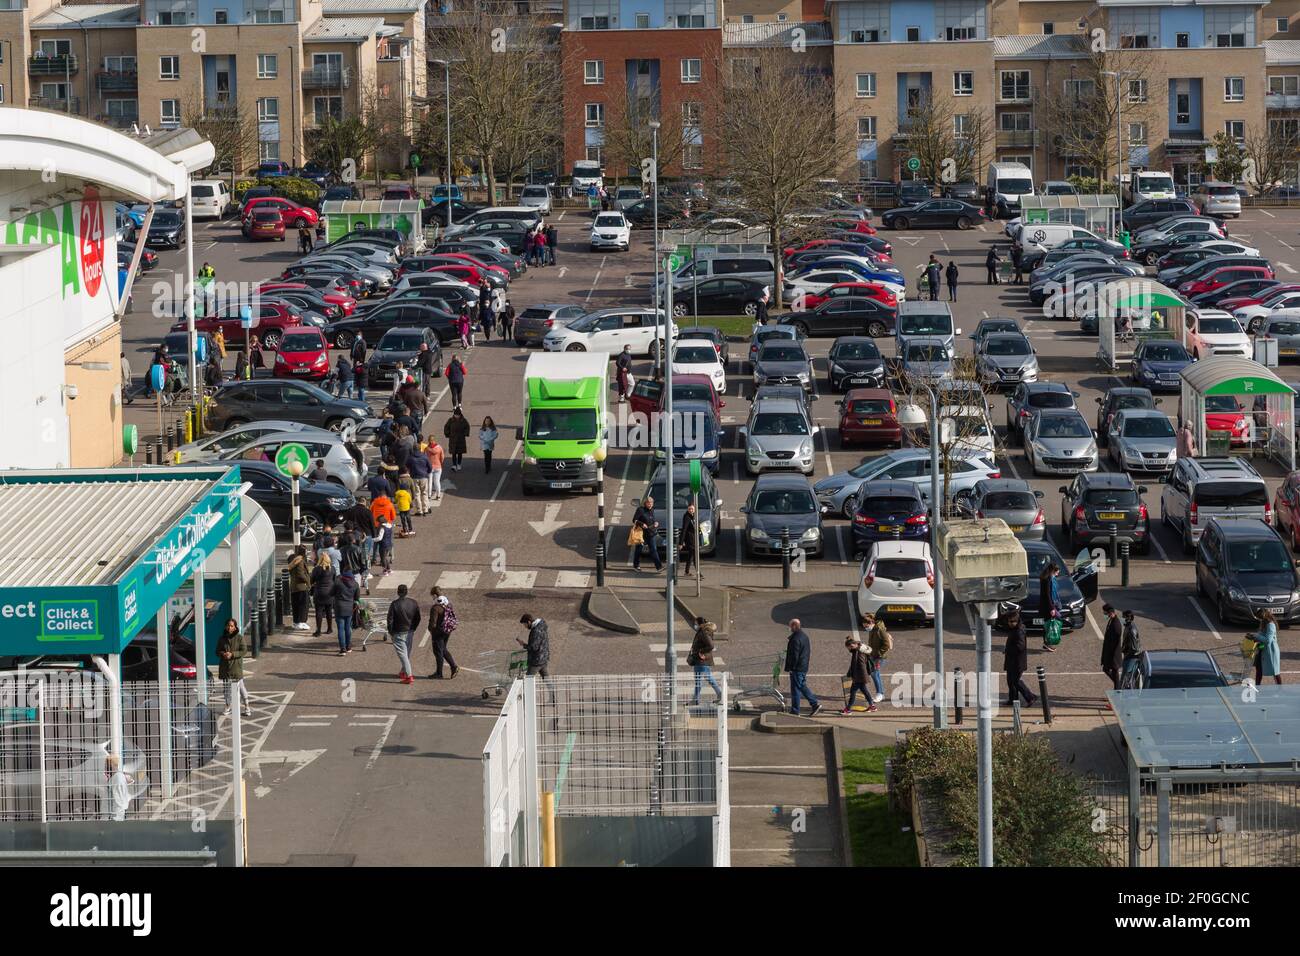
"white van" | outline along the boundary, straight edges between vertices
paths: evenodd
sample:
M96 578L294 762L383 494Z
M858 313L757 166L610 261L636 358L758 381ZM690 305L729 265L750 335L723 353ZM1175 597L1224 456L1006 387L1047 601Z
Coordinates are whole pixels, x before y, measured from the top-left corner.
M1090 230L1068 223L1035 223L1022 225L1017 237L1025 253L1045 253L1066 240L1086 238L1097 239L1101 238Z
M600 187L604 183L600 165L597 161L583 160L574 163L571 178L571 188L575 196L585 195L588 189L592 186Z
M1129 204L1148 199L1176 199L1175 184L1171 174L1166 171L1156 171L1146 170L1132 173L1125 187L1125 199Z
M192 214L195 219L223 219L232 206L232 199L228 186L223 180L213 179L209 180L196 180L191 185Z
M994 162L988 166L987 193L993 214L996 218L1010 218L1019 214L1021 200L1034 194L1032 171L1026 165L1019 163Z

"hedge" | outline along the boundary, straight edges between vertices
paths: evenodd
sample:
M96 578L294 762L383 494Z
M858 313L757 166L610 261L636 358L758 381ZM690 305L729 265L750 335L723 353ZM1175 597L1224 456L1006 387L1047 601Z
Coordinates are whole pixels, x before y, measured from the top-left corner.
M994 818L994 861L996 866L1104 866L1107 862L1101 835L1092 829L1094 804L1082 780L1063 766L1044 735L996 734L993 739ZM913 730L896 747L892 763L899 799L908 805L913 788L919 786L940 809L945 824L959 835L942 848L957 858L958 865L978 866L977 746L975 736L958 731L927 728Z
M270 186L274 195L291 200L300 204L314 207L319 199L322 190L312 181L296 177L268 177L259 179L245 178L236 180L232 197L238 202L247 190L255 186Z

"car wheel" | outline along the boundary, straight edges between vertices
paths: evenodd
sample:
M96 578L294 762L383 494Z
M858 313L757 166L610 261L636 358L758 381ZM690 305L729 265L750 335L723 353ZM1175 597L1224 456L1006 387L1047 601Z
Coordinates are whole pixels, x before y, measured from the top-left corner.
M679 318L685 317L688 313L687 307L685 303L680 301L673 304L673 313L674 317Z
M322 531L324 526L324 522L321 516L313 512L305 511L300 513L300 531L302 539L310 541L315 539Z
M743 313L747 316L752 317L757 315L758 311L758 303L751 301L746 303L743 309Z
M875 338L884 337L887 333L887 328L884 323L877 320L869 323L867 329L868 336Z
M1157 264L1159 257L1155 251L1149 251L1144 258L1147 265L1151 265L1153 266Z
M351 423L350 419L338 417L340 418L333 418L327 421L325 427L329 431L341 434Z
M657 362L659 360L660 346L657 341L652 341L648 349L647 354L648 358L653 362Z
M970 218L966 216L961 216L956 221L956 228L964 231L970 229L972 224Z
M905 217L897 217L894 221L894 228L901 230L905 230L909 229L910 224L908 219Z
M808 337L809 332L809 328L807 324L803 322L796 322L791 323L791 327L795 330L798 337L803 338Z
M856 512L858 502L856 494L847 496L842 505L842 514L846 519L851 520Z
M340 331L335 336L334 344L336 348L343 349L350 349L355 340L354 333L347 331Z
M278 350L278 345L281 338L280 333L276 331L268 331L263 335L262 340L263 347L274 351Z
M566 352L585 352L586 348L583 344L575 342L568 345L565 349Z

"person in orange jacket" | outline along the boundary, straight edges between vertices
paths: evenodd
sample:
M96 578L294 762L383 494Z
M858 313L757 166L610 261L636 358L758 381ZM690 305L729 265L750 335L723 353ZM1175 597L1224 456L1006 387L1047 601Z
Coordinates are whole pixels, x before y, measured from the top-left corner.
M391 559L393 544L393 527L397 520L397 514L392 499L385 494L379 494L374 499L371 506L371 511L376 527L376 531L379 542L379 551L384 575L391 574Z

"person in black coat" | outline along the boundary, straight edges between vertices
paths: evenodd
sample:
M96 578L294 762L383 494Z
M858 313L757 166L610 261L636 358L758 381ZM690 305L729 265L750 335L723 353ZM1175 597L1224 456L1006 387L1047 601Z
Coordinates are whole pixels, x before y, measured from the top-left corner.
M797 716L800 712L800 699L805 696L812 706L809 716L816 716L822 709L821 703L806 685L806 677L810 666L811 644L809 637L802 629L800 619L793 619L789 622L790 634L788 638L785 662L785 669L790 679L791 713Z
M996 245L990 248L986 258L986 267L987 275L986 284L1001 284L997 273L998 263L1002 261L997 251Z
M1022 676L1028 667L1027 656L1027 637L1025 627L1018 611L1013 611L1008 619L1008 634L1004 650L1004 663L1009 691L1009 706L1013 706L1019 694L1028 706L1032 706L1037 699L1023 682Z
M1105 604L1102 609L1107 620L1101 652L1101 667L1104 673L1111 678L1115 690L1120 689L1122 665L1121 642L1123 629L1118 611L1109 604Z
M949 294L949 301L953 302L957 302L957 291L959 271L955 261L950 260L945 272Z
M692 566L699 560L696 549L696 516L694 503L688 505L683 516L678 544L678 557L684 575L690 575Z
M939 262L933 254L930 257L926 267L926 276L930 300L937 301L939 297L939 293L941 282L941 267Z
M320 636L322 632L322 620L325 625L323 633L330 633L333 620L333 591L336 578L336 570L332 565L328 555L322 552L317 558L317 562L311 573L311 590L315 611L316 629L313 636Z
M1010 260L1014 269L1014 273L1013 284L1023 284L1023 248L1019 242L1015 242L1011 247L1010 254Z

